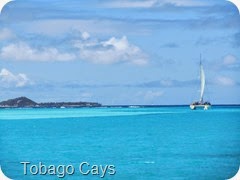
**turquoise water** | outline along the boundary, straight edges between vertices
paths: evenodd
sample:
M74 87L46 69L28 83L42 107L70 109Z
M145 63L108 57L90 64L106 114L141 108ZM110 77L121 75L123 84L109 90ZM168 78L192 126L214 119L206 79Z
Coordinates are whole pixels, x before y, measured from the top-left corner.
M91 165L115 165L116 175L106 174L105 179L129 179L134 180L165 179L222 180L232 177L237 171L240 164L240 107L229 107L213 107L211 110L205 111L200 110L192 111L187 107L162 107L140 108L93 108L71 109L0 109L0 164L4 173L9 177L13 179L58 179L57 175L37 175L23 175L23 165L19 162L28 161L33 165L41 162L47 166L52 165L71 165L75 168L75 172L72 176L66 174L65 179L101 179L99 175L82 175L78 168L80 163L87 162Z

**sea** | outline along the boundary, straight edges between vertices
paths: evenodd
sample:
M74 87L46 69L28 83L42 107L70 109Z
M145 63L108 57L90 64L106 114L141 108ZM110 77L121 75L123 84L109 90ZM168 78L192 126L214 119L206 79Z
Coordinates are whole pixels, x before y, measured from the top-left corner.
M49 109L0 109L0 163L2 171L8 178L16 180L29 179L43 180L58 179L80 179L147 180L223 180L231 178L237 173L240 163L240 106L214 106L209 110L192 110L187 106L163 106L139 107L135 106L125 107L117 107L83 108Z

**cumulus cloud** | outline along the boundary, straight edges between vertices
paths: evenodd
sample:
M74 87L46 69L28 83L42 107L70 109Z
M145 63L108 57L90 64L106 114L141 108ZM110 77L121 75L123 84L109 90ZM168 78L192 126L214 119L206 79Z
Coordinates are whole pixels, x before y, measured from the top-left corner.
M67 53L60 53L58 49L50 47L51 48L41 48L43 49L32 48L31 46L24 42L19 42L17 43L9 44L9 45L2 47L2 49L0 51L0 57L4 58L5 59L15 60L34 61L68 61L73 60L75 59L75 55Z
M221 66L222 69L227 70L239 70L240 66L240 62L238 60L236 56L230 54L225 56L224 56Z
M21 41L13 43L6 45L0 49L0 58L7 60L28 61L61 61L84 60L92 63L99 64L105 64L128 63L138 65L143 65L147 64L148 59L146 54L137 46L129 42L126 36L124 36L121 38L112 37L106 40L100 40L91 38L89 32L82 32L77 38L75 37L73 41L69 41L68 45L71 44L68 48L73 50L70 53L66 52L61 52L58 48L52 47L36 47L32 46L25 42Z
M171 5L179 7L190 7L205 6L208 4L204 2L196 0L180 0L182 1L176 0L135 0L133 1L129 0L125 0L121 1L117 0L118 1L112 1L107 3L106 5L107 7L116 8L143 8L160 7L166 5Z
M223 76L219 76L221 77L217 77L216 82L218 85L227 86L232 86L236 85L236 82L231 78Z
M85 40L89 39L90 38L90 34L87 32L83 32L82 34L82 38Z
M1 86L4 87L8 87L12 86L17 87L22 87L26 86L26 85L31 83L29 79L26 74L21 73L17 74L16 75L11 72L8 70L4 68L3 68L0 73L0 78Z
M93 40L85 41L75 41L74 46L80 50L78 54L81 59L89 61L98 64L103 64L126 63L130 63L138 65L143 65L147 64L147 57L142 51L140 48L130 43L129 42L126 36L121 37L123 38L117 38L113 37L106 41Z
M224 57L223 62L224 65L228 65L235 64L237 60L238 59L234 56L232 55L228 55Z
M6 28L2 29L0 31L0 41L10 39L15 37L15 36L12 32L12 31Z

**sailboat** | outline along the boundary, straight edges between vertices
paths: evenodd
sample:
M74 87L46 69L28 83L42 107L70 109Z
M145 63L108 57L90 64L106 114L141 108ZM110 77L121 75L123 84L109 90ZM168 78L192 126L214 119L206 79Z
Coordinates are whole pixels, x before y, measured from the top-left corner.
M204 102L203 97L204 97L205 83L205 75L201 59L201 55L200 58L200 100L196 102L192 102L194 103L190 104L190 107L193 111L194 110L198 108L203 108L205 110L209 109L211 107L211 103L209 102Z

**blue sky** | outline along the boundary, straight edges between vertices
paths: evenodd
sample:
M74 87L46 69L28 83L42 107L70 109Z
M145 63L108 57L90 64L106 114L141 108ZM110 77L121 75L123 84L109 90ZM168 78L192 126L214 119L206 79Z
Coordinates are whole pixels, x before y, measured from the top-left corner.
M240 61L240 16L237 8L230 2L223 0L129 0L107 0L103 1L95 0L86 1L76 0L16 0L5 5L0 16L0 100L22 96L26 96L36 101L95 101L105 104L187 104L199 99L199 55L202 54L207 81L206 93L204 98L215 104L235 104L240 103L240 83L239 79Z

